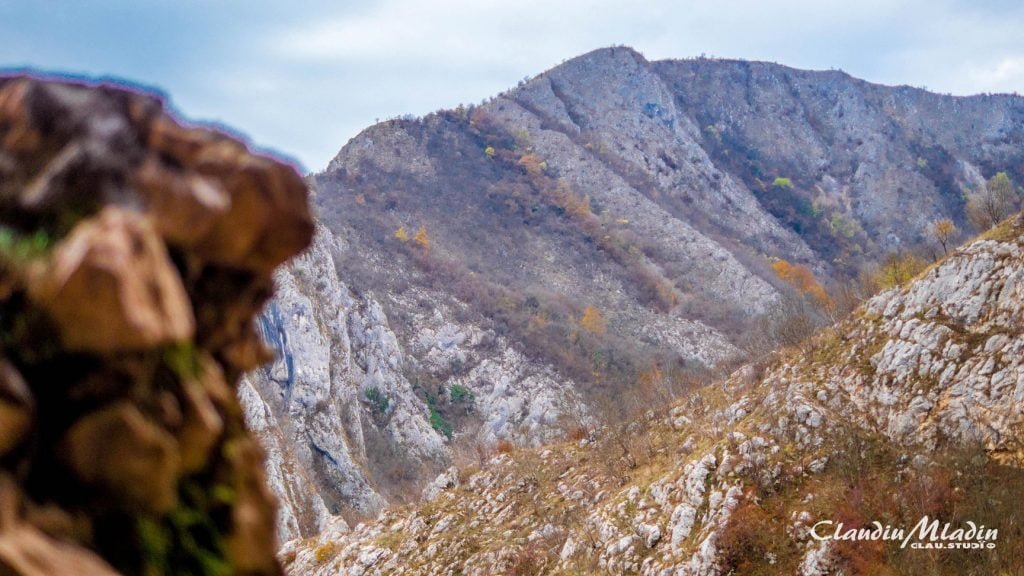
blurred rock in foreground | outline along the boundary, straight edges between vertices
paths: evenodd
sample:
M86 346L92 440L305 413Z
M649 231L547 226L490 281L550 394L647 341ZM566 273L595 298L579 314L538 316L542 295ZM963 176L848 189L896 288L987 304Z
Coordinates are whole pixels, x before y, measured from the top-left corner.
M308 246L314 230L304 183L291 167L249 153L243 144L211 130L182 127L165 113L159 99L125 89L22 77L0 77L0 575L105 574L277 574L273 499L265 484L262 450L246 430L234 389L240 376L267 358L252 319L272 293L272 270Z

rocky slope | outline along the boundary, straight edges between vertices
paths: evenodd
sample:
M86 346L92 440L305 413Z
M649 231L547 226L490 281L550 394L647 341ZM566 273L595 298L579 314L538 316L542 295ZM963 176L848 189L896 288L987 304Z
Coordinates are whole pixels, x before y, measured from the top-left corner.
M273 291L272 270L310 244L314 226L303 181L290 166L250 153L240 142L210 130L183 127L163 111L161 100L129 89L18 77L0 77L0 575L19 576L146 574L271 575L282 573L275 559L275 502L265 482L263 452L246 427L235 391L240 375L268 359L253 320Z
M485 464L440 477L423 505L390 511L346 534L333 529L316 538L288 543L282 554L290 574L578 574L582 573L699 574L829 574L838 573L977 574L1013 573L1024 567L1024 542L1019 494L1024 485L1024 411L1024 217L1016 217L924 272L912 284L878 294L840 324L824 331L798 349L783 350L769 364L745 366L723 382L705 387L671 410L657 410L631 425L600 431L583 441L498 455ZM830 535L834 528L810 530L822 520L874 531L873 522L909 531L924 516L967 529L970 521L997 531L972 531L973 549L922 550L901 547L901 540L819 540L811 534ZM910 538L917 544L951 543L937 534Z
M331 512L355 521L374 515L385 502L406 502L457 456L504 439L531 445L585 423L618 417L626 398L654 401L637 390L663 374L665 391L675 394L746 353L756 332L799 296L770 266L776 257L806 267L829 289L845 284L889 254L925 246L930 222L946 216L966 231L964 189L979 190L999 170L1024 182L1024 99L1010 96L948 97L910 88L872 85L839 72L807 72L766 63L698 59L650 62L629 48L608 48L573 59L483 104L377 124L350 141L324 171L312 177L321 224L315 249L277 278L285 293L263 317L264 336L280 351L277 364L248 380L243 399L253 417L266 424L278 494L286 501L285 536L310 536Z

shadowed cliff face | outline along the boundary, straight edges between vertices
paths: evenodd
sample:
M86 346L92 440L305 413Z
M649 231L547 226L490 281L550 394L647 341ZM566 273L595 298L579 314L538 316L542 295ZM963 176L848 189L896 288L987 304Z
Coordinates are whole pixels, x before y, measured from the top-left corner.
M947 217L968 234L963 195L1000 170L1024 182L1024 100L1010 96L949 97L909 88L872 85L839 72L808 72L765 63L712 60L650 62L631 49L613 48L582 55L482 104L374 125L347 143L324 171L312 177L321 224L319 247L279 276L280 284L292 286L278 302L277 340L288 351L271 370L251 379L253 404L289 432L276 440L296 451L305 485L316 487L327 510L352 519L375 513L383 502L405 502L447 465L454 453L505 439L525 445L677 395L744 354L757 334L795 299L793 291L770 267L776 257L805 267L830 290L848 282L890 254L926 246L931 222ZM320 513L298 521L294 525L324 525ZM288 534L310 535L294 526Z
M159 99L116 87L84 85L22 77L0 78L0 573L24 576L63 574L277 574L274 498L266 486L263 451L246 429L235 389L241 375L269 358L254 325L255 316L273 293L273 269L308 246L314 230L304 183L291 167L249 153L243 144L213 131L183 127L163 112Z

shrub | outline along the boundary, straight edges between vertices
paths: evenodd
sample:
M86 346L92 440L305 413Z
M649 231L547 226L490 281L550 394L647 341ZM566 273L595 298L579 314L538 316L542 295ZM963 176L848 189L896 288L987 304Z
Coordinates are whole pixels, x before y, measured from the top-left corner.
M453 384L450 390L450 398L453 403L473 403L475 399L475 396L471 390L459 384Z
M428 405L429 411L429 422L434 430L444 435L449 440L453 438L453 430L452 426L441 414L436 408L436 407L432 405Z
M649 368L639 372L636 379L636 393L634 397L639 404L638 409L643 410L653 406L662 405L670 400L672 396L668 382L661 368L656 364L652 364Z
M539 156L533 153L529 153L521 156L518 161L518 165L523 168L531 179L535 181L539 181L547 167L546 162Z
M722 138L720 132L716 126L709 124L704 129L704 133L707 137L711 139L717 144L722 144Z
M365 395L366 399L369 403L373 411L378 414L385 414L389 407L389 398L376 387L371 387L366 390Z
M980 187L978 191L967 194L967 215L970 222L979 232L991 228L1007 217L1010 213L1018 208L1020 200L1012 181L1005 172L999 172Z
M852 238L860 232L861 228L859 224L855 219L847 217L839 212L835 212L830 216L829 223L830 228L834 234L842 236L846 238Z
M314 554L315 554L315 558L318 564L323 564L335 554L338 550L338 544L334 542L328 542L316 548Z
M512 558L510 564L506 573L512 576L530 576L543 573L549 555L541 547L539 543L535 541L527 544L518 550Z
M783 530L779 523L773 521L770 515L753 502L747 501L738 506L733 512L719 534L716 543L721 553L724 565L734 573L741 574L767 574L774 573L779 568L769 565L765 558L776 552L776 545L777 533Z
M779 346L794 346L801 345L814 335L824 322L824 317L819 313L805 299L787 296L761 316L750 331L744 336L743 345L746 350L756 356L767 354Z
M464 361L460 358L453 358L449 364L449 370L452 375L457 375L461 374L464 370L465 366Z
M505 439L499 439L495 446L495 452L499 454L506 454L510 453L514 451L514 445L509 440Z
M909 252L895 252L887 255L879 266L868 274L866 280L871 292L875 292L899 286L913 278L925 268L927 264L923 259Z
M589 433L586 427L582 426L572 426L566 433L566 437L568 441L578 442L588 437Z

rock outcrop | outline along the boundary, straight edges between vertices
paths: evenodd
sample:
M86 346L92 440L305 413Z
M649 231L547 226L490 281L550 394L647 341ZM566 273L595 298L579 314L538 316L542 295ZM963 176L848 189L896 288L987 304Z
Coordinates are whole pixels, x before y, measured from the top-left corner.
M783 350L769 364L747 366L669 409L653 412L632 425L601 431L582 441L500 455L485 464L452 474L431 488L432 500L411 508L393 510L351 532L286 545L282 553L290 574L532 574L633 573L652 575L895 573L919 574L1010 573L1021 568L1024 551L1018 495L1024 487L1024 362L1024 217L1015 217L928 269L907 286L886 291L868 301L848 319L794 349ZM939 523L934 534L911 532L924 516ZM859 540L827 537L863 529L870 535ZM899 538L880 537L885 527L905 530Z
M291 167L248 152L243 144L211 130L181 126L165 113L159 99L124 88L5 76L0 86L0 573L22 576L65 574L277 574L274 499L266 485L263 450L247 431L235 390L241 376L269 357L253 321L273 291L272 271L308 245L314 232L305 184Z
M325 526L330 514L340 514L355 521L376 515L387 503L416 500L424 479L435 477L451 457L444 431L431 423L431 410L417 394L416 374L448 374L454 364L465 366L449 384L475 390L467 405L487 419L477 425L480 443L487 445L525 429L525 440L537 442L551 437L558 404L572 393L550 368L539 367L510 346L507 340L475 324L453 322L454 311L443 307L422 308L411 320L419 337L410 350L402 345L380 303L372 293L355 294L339 277L334 264L339 252L351 249L321 226L310 249L276 275L278 294L261 316L261 334L275 353L275 360L242 380L241 399L250 424L268 449L271 483L282 502L279 529L283 539L315 535ZM426 292L405 297L429 300L436 295Z

